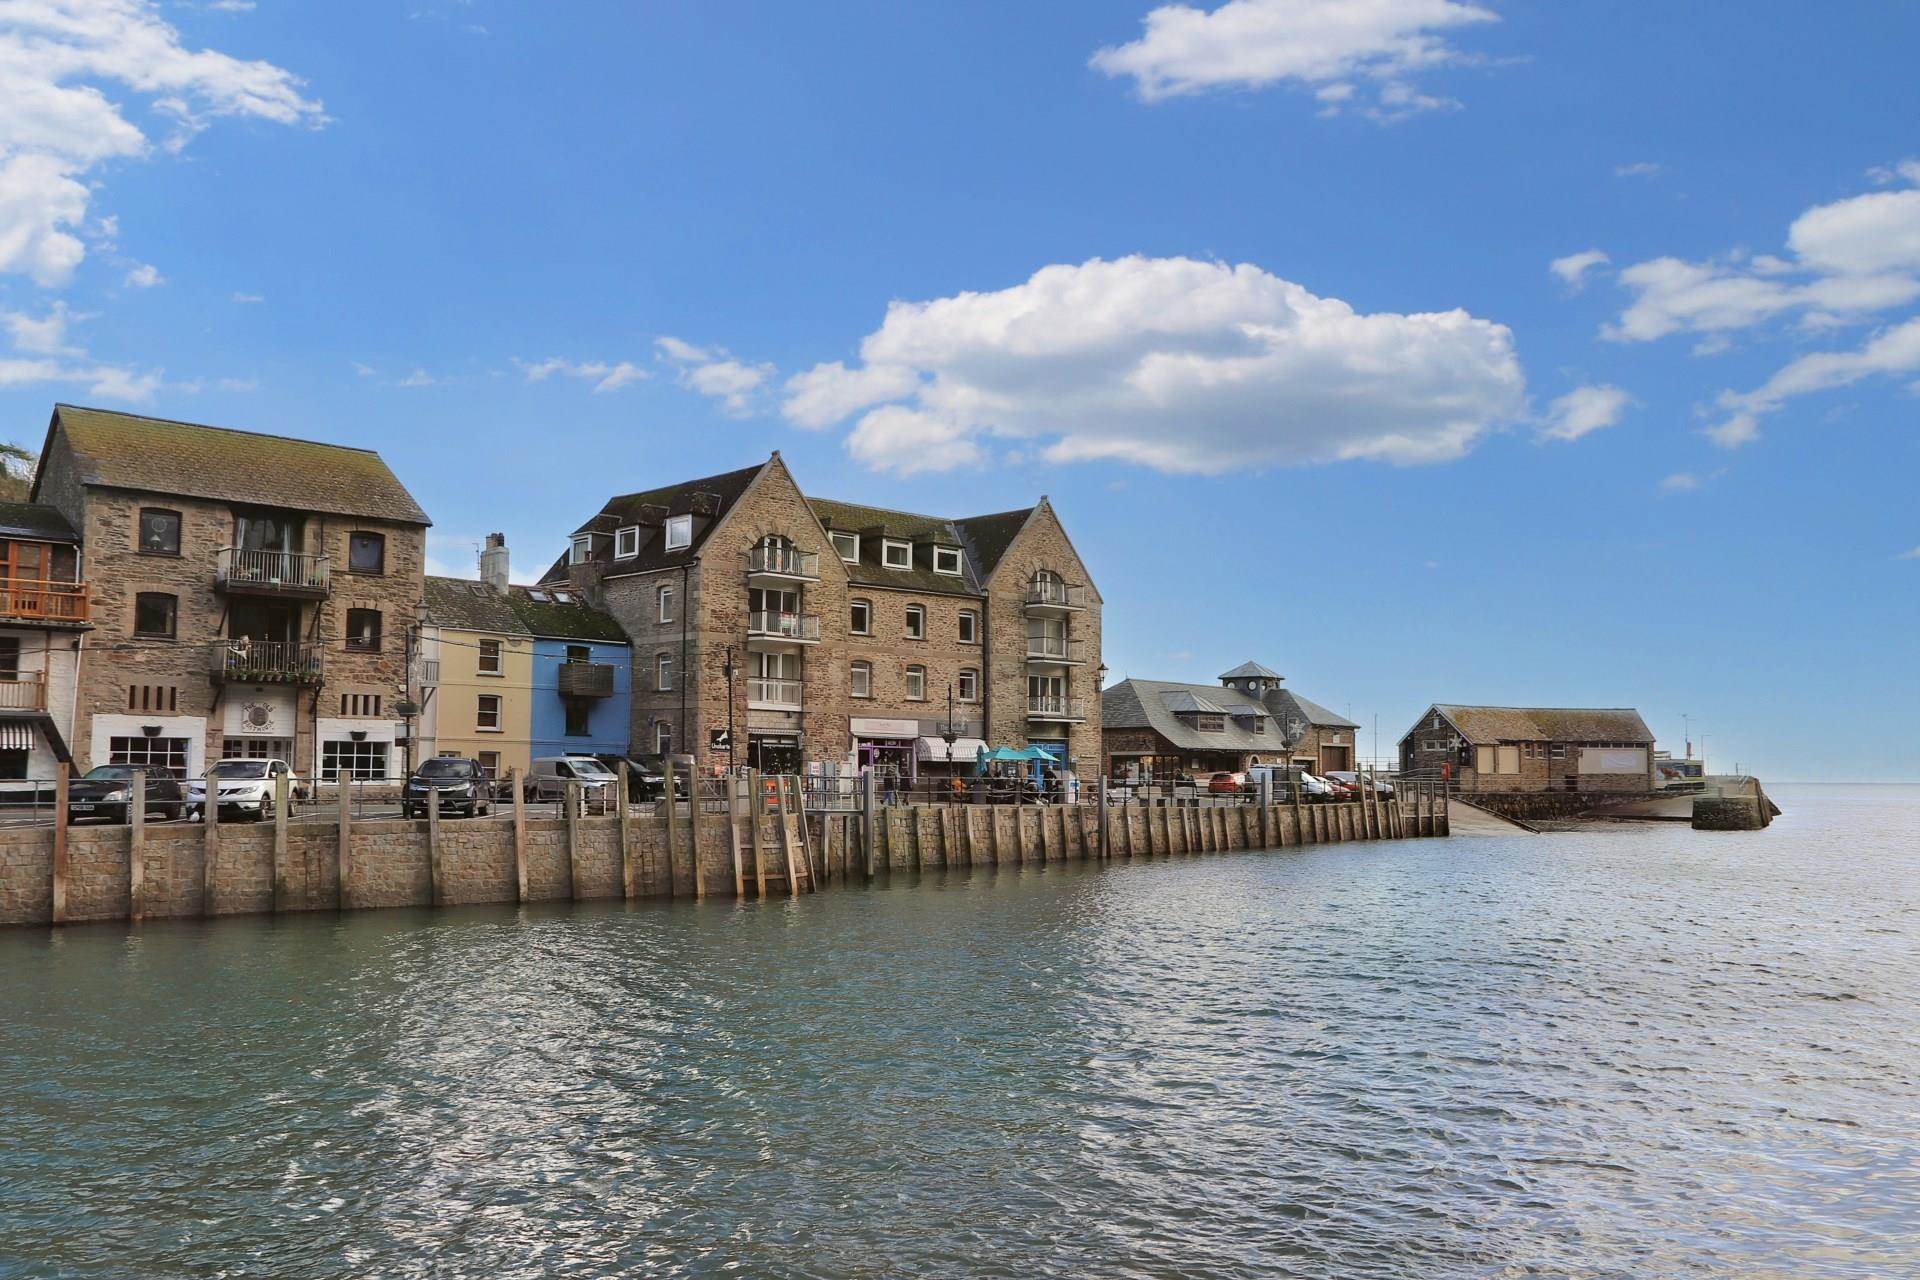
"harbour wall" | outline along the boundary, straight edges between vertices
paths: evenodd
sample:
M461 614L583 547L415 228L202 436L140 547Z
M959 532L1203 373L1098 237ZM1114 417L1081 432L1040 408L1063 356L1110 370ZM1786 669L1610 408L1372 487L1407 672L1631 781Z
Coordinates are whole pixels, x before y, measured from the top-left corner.
M760 896L869 880L896 871L1192 855L1446 834L1445 807L1391 801L1317 805L899 806L851 813L809 813L804 826L771 812L755 819L662 806L653 815L336 821L15 828L0 831L0 926L418 906L602 899Z

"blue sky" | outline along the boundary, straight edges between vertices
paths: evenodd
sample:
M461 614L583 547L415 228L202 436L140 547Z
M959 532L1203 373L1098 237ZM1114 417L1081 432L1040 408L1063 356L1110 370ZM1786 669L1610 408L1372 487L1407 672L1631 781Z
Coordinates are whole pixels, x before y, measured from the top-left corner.
M1920 534L1912 481L1920 455L1920 86L1910 72L1920 10L1898 5L1589 5L1441 0L903 4L570 3L20 0L0 6L0 393L12 436L34 446L59 399L379 447L435 518L435 561L465 573L480 536L501 528L530 576L607 494L745 464L779 448L812 493L957 515L1054 499L1106 597L1106 657L1116 674L1203 679L1252 656L1393 741L1429 701L1636 705L1676 750L1687 713L1715 760L1783 779L1920 777L1914 656Z

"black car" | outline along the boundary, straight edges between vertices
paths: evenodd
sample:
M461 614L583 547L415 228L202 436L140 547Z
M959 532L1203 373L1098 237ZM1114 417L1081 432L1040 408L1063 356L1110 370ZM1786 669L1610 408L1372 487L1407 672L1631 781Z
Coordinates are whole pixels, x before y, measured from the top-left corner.
M595 753L592 758L597 759L610 771L618 773L621 760L625 760L628 770L630 799L636 802L654 801L663 797L665 785L665 771L662 757L658 754L624 757L616 753ZM676 798L686 798L687 781L683 775L675 773Z
M422 762L408 779L402 793L402 816L409 819L425 816L429 804L436 804L441 813L451 812L468 817L492 812L493 784L477 760L448 757L435 757Z
M68 812L71 819L101 818L120 823L130 822L131 792L135 767L131 765L111 764L97 766L69 785ZM144 766L145 778L146 812L153 817L179 819L185 808L185 797L179 774L163 766Z

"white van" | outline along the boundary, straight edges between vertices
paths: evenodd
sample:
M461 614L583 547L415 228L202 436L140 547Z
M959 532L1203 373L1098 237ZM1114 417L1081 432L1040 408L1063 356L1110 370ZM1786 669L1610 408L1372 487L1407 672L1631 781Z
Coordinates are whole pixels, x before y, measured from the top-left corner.
M597 759L585 756L540 757L532 761L525 785L525 795L528 800L540 801L564 799L568 782L578 782L587 800L595 804L611 803L617 784L617 776Z

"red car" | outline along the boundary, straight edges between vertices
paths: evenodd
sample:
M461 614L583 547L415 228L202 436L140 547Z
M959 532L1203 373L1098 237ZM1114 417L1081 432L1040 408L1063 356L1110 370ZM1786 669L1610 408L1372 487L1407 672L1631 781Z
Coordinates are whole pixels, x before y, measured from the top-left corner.
M1209 794L1238 794L1241 789L1241 784L1234 774L1227 772L1219 772L1211 776L1208 785Z

